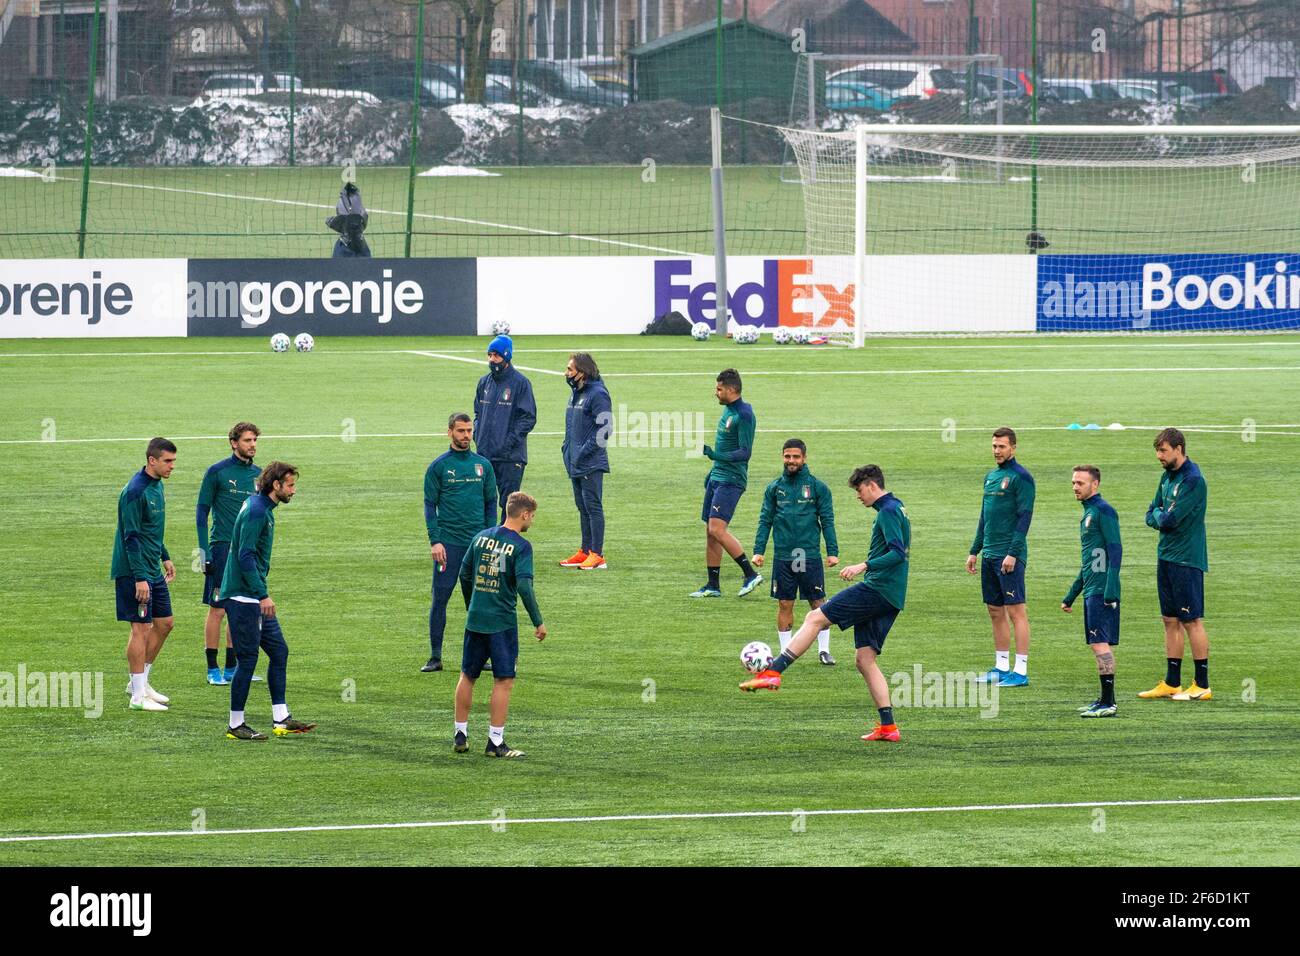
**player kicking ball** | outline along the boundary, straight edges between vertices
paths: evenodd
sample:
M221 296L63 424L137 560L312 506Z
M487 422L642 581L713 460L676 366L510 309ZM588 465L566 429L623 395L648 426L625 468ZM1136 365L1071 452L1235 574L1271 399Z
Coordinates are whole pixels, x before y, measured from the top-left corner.
M531 545L523 536L534 520L537 504L534 498L517 491L510 494L506 503L506 519L503 525L481 531L472 540L461 565L460 576L463 587L472 586L464 638L461 672L455 692L454 752L461 753L468 751L468 723L475 683L490 658L494 683L489 703L489 740L484 754L498 758L521 758L526 754L509 746L503 738L518 657L517 599L522 599L539 642L548 635L533 590L533 558Z
M867 684L879 714L879 725L860 739L867 741L897 741L901 738L893 716L888 683L876 662L890 629L904 605L910 556L910 521L902 502L885 490L885 477L878 465L865 465L855 470L848 481L863 505L876 511L867 561L841 569L840 577L847 581L865 572L865 580L834 595L828 602L809 612L798 632L766 671L739 685L742 691L779 690L783 672L809 648L820 631L834 623L843 631L853 626L857 667Z

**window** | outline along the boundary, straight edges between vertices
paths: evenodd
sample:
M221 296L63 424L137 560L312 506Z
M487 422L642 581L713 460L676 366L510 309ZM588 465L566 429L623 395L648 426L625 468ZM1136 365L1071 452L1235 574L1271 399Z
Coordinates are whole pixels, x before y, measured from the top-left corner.
M661 35L662 22L661 0L640 0L641 8L639 22L641 34L641 42L648 42L657 38Z

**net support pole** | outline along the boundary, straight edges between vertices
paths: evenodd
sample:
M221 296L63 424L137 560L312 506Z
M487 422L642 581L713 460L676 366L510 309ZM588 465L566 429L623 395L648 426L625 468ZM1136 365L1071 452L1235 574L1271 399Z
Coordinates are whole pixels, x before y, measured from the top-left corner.
M296 148L295 141L296 119L296 89L297 85L296 66L297 20L298 0L290 0L289 7L289 107L289 144L288 163L290 167L296 165Z
M711 110L712 165L711 169L713 214L714 222L715 296L716 307L715 316L715 333L726 334L728 309L727 263L725 239L725 218L723 200L722 138L721 111L715 107Z
M409 259L411 255L413 223L415 182L418 153L418 141L422 84L422 76L425 22L425 0L420 0L418 10L412 106L411 144L408 166L408 185L404 248L404 256Z
M93 15L91 23L87 103L86 128L84 142L82 172L82 188L78 237L78 258L84 258L88 209L88 193L91 158L93 143L95 82L96 78L98 49L97 42L100 20L100 0L95 0Z
M867 208L866 197L867 175L867 127L860 125L855 128L855 200L853 252L854 256L854 279L853 312L854 319L853 340L855 347L862 347L865 340L866 231L867 227Z

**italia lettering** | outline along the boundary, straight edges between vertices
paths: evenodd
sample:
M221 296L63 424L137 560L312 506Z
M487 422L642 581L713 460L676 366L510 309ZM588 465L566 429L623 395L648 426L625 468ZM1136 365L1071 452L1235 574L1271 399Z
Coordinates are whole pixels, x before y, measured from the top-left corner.
M121 316L129 312L133 304L132 291L128 285L118 282L103 284L101 271L93 271L90 282L55 283L15 283L11 285L0 284L0 319L9 316L17 317L26 314L44 317L55 316L85 318L88 325L97 325L104 315Z
M1142 307L1147 310L1158 311L1175 306L1186 311L1197 311L1209 305L1218 310L1300 310L1300 273L1290 273L1287 260L1278 259L1270 267L1251 261L1246 262L1240 272L1226 272L1208 278L1194 273L1175 278L1173 266L1163 262L1144 263L1142 275Z

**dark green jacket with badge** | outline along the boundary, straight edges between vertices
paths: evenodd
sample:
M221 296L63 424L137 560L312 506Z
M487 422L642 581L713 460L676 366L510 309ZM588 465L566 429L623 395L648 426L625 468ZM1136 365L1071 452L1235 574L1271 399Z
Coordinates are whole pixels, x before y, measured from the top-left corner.
M1101 594L1106 602L1118 602L1120 598L1120 584L1119 577L1122 555L1118 518L1116 510L1097 493L1081 502L1084 511L1080 524L1081 554L1081 570L1061 603L1070 607L1081 592L1086 597Z
M832 497L828 486L813 475L805 464L793 477L785 473L769 484L765 490L752 554L765 554L770 532L776 561L793 561L797 551L808 561L819 560L821 539L825 537L827 556L837 556L839 552L835 530Z

